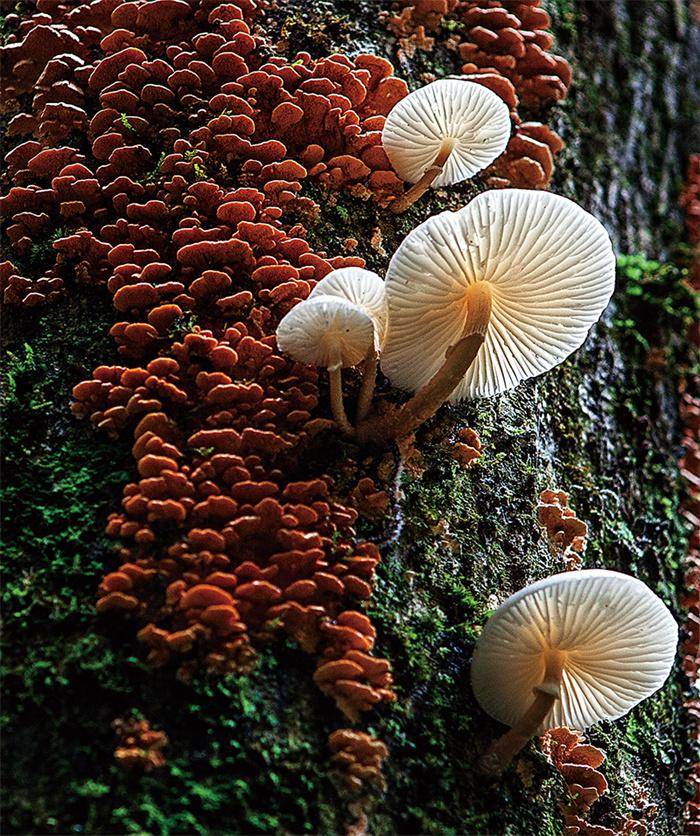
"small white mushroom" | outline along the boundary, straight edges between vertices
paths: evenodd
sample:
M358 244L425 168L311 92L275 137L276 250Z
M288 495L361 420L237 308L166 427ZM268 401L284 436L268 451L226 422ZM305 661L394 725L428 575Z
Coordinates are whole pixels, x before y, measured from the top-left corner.
M362 380L357 407L357 419L361 420L369 410L374 392L377 370L377 357L385 337L387 322L387 308L384 282L376 273L357 267L347 267L334 270L321 279L311 293L309 298L317 298L323 296L331 296L345 299L361 307L373 320L375 332L375 340L362 365Z
M321 296L305 300L291 309L280 322L276 334L280 349L297 361L327 368L329 373L331 401L331 406L334 418L343 432L351 436L355 432L347 418L343 403L341 369L359 364L373 348L375 337L374 322L368 313L360 306L338 296Z
M515 387L520 381L552 369L581 345L606 306L614 289L615 259L610 239L601 223L570 200L546 192L510 189L484 192L458 212L444 212L427 220L407 235L392 258L386 277L389 325L380 365L395 386L418 392L396 417L396 427L385 426L384 436L390 437L400 425L404 434L413 430L446 400L492 396ZM378 428L366 427L367 437L375 437Z
M382 144L391 163L401 178L416 184L392 205L392 211L401 212L408 208L429 188L455 184L470 178L487 166L505 150L512 129L508 108L499 96L482 85L463 79L448 78L436 81L416 90L398 102L388 115L382 134Z
M607 570L585 570L554 575L521 590L503 603L488 620L477 643L471 669L472 688L479 703L489 715L513 728L493 744L481 762L485 771L499 773L534 734L562 725L581 730L602 720L615 720L662 687L669 674L675 655L679 629L667 607L642 581L630 576Z
M358 267L344 267L332 271L319 281L311 293L309 298L314 298L320 296L331 296L343 298L365 309L372 318L376 326L376 341L378 350L382 343L386 332L387 316L387 310L384 281L375 273Z

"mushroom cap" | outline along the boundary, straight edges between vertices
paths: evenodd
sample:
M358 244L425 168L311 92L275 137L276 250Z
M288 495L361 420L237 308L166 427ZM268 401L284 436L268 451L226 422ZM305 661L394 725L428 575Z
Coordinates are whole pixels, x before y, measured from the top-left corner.
M472 688L481 707L497 720L512 726L533 702L533 689L542 682L547 651L563 651L563 670L560 694L539 730L562 726L581 730L601 720L612 720L624 715L635 705L658 690L665 682L674 661L679 630L668 608L641 580L609 570L581 570L554 575L524 588L506 600L489 619L478 640L471 667Z
M357 267L346 267L334 270L321 279L311 293L309 298L315 298L321 296L330 296L343 298L363 308L375 322L376 330L376 349L380 346L384 340L387 323L387 308L384 282L376 273Z
M374 323L368 313L359 306L342 298L327 296L322 296L315 298L310 298L298 304L287 313L280 322L276 333L279 349L299 362L330 368L355 366L362 361L374 343Z
M408 234L391 259L385 282L389 313L389 326L382 357L382 369L396 387L414 390L425 384L442 365L447 349L461 338L467 315L464 301L467 288L476 282L487 282L492 293L492 311L484 342L475 360L449 400L492 396L513 388L523 380L550 370L582 345L589 330L604 310L614 290L615 259L608 233L595 218L567 198L541 191L509 189L484 192L457 212L444 212L430 218Z
M432 184L433 188L454 184L470 178L487 166L504 151L510 138L511 122L508 108L501 98L486 87L467 80L447 78L433 82L411 93L396 104L387 117L382 133L383 147L393 167L402 179L409 182L417 182L436 158L444 139L451 138L455 140L455 145L442 171Z

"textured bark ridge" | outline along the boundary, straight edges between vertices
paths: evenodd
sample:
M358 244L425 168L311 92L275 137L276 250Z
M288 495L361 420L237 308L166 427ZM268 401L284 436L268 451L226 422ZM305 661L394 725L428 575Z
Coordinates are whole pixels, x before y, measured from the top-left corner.
M347 496L364 484L360 537L379 544L383 559L368 612L377 628L377 654L392 660L397 700L356 725L389 747L361 738L344 760L328 748L328 735L347 723L313 683L313 662L294 645L262 647L258 666L249 675L199 676L188 686L142 664L130 629L107 630L95 621L92 604L99 579L115 560L100 530L128 478L129 450L91 435L65 414L68 389L114 351L106 335L113 318L107 296L87 289L38 312L23 310L8 318L6 468L16 476L6 498L11 539L5 595L14 617L7 623L6 724L6 832L92 832L204 833L339 832L354 820L375 833L562 833L559 804L567 794L561 776L533 744L493 783L477 772L479 757L504 728L484 715L469 688L469 662L475 639L490 610L518 587L566 567L536 516L543 490L563 490L588 530L581 565L629 571L646 581L679 615L685 534L678 512L683 492L677 466L680 433L673 364L682 362L683 304L678 272L648 259L674 259L682 235L677 200L688 153L700 146L694 131L700 39L682 2L547 0L559 51L572 65L574 81L567 98L542 117L564 140L552 186L600 217L621 252L640 257L623 261L613 304L580 351L555 371L502 397L444 409L412 440L390 454L362 451L341 439L308 453L331 472ZM606 794L593 806L589 820L617 831L629 815L657 834L677 834L687 793L682 776L693 759L682 705L685 680L676 670L663 690L621 720L592 729L586 738L605 753ZM462 60L445 45L451 29L436 32L433 50L398 56L396 39L377 16L378 4L369 0L285 0L267 14L281 48L319 55L365 51L388 58L411 86L460 70ZM306 187L323 208L310 232L311 246L332 256L352 252L381 274L405 232L435 212L462 205L478 188L468 185L430 193L400 217L347 192L322 197L317 185ZM114 718L133 715L168 735L167 763L145 773L121 770L114 760ZM467 426L477 429L480 455L466 465L453 453ZM337 765L362 764L369 776L360 789ZM665 363L650 350L665 347Z

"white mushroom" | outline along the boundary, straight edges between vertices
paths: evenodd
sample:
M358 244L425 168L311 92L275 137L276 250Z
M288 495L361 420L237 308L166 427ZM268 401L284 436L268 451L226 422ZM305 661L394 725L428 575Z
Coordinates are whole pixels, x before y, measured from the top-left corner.
M526 587L506 600L488 620L477 643L471 669L472 688L481 706L493 717L513 728L490 747L481 764L487 772L499 773L534 734L562 725L581 730L601 720L615 720L662 687L669 674L675 655L679 629L667 607L641 580L608 570L585 570L555 575Z
M444 212L422 223L406 237L392 258L386 277L389 325L380 363L393 385L418 392L396 420L408 433L434 412L444 400L491 396L515 387L520 381L551 369L578 348L607 305L614 288L615 260L610 240L601 223L567 198L544 192L509 189L484 192L458 212ZM375 428L365 428L369 436L376 435ZM387 427L385 436L395 430Z
M508 107L498 95L480 84L463 79L449 78L436 81L416 90L398 102L388 115L382 134L382 144L391 163L401 178L416 185L392 204L392 211L401 212L408 208L431 186L436 187L454 184L470 178L487 166L504 151L510 138L511 122Z
M375 332L375 340L363 363L362 370L362 380L357 407L357 419L362 420L369 410L374 392L377 369L377 356L385 337L387 322L387 310L384 281L375 273L358 267L347 267L332 271L320 280L310 295L310 299L325 296L331 296L345 299L361 307L373 320Z
M343 404L341 368L354 366L363 361L374 345L374 322L368 313L360 306L340 297L328 296L306 299L290 310L280 322L276 332L279 348L297 361L327 368L329 373L331 400L331 406L334 418L344 433L352 435L354 431L347 418Z
M319 281L310 294L310 298L321 296L331 296L343 298L363 308L372 318L376 327L376 346L378 350L381 345L385 335L387 320L387 311L384 282L376 273L357 267L344 267L332 271Z

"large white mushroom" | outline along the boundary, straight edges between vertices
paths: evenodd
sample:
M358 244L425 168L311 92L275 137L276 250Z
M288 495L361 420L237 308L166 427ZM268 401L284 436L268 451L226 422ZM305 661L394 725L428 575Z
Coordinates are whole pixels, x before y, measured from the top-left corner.
M317 298L327 296L342 298L359 306L370 316L374 324L375 340L362 365L362 383L358 398L357 419L361 420L369 410L374 392L376 378L378 353L385 338L387 323L387 308L384 282L376 273L357 267L347 267L334 270L321 279L311 293L309 298Z
M281 350L299 362L310 364L328 369L330 385L331 407L334 418L343 432L352 435L354 430L347 417L343 402L341 368L357 365L365 359L369 352L374 350L375 338L375 327L373 319L364 308L346 299L335 296L318 296L301 302L291 309L280 322L276 334L278 344Z
M416 90L398 102L388 115L382 133L382 144L391 163L401 178L415 185L391 205L392 212L402 212L415 202L430 186L436 187L454 184L470 178L487 166L504 151L510 138L511 122L508 108L499 96L482 85L463 79L449 78L436 81Z
M471 669L472 688L481 707L496 719L513 728L493 744L482 760L483 769L498 774L534 734L562 725L581 731L599 721L617 719L662 687L669 674L675 655L679 629L667 607L642 581L630 576L607 570L585 570L554 575L522 589L504 602L488 620L477 643Z
M578 348L607 305L614 288L615 259L610 239L599 221L569 199L546 192L510 189L483 192L458 212L444 212L427 220L409 233L392 257L385 281L390 321L380 363L384 372L395 386L417 392L408 403L381 421L370 419L360 434L366 440L384 440L409 433L436 411L445 400L492 396L515 387L521 381L551 369Z

